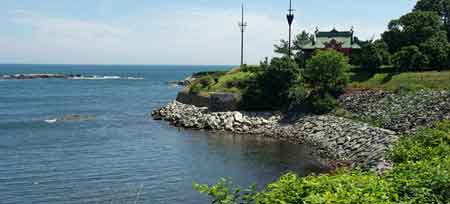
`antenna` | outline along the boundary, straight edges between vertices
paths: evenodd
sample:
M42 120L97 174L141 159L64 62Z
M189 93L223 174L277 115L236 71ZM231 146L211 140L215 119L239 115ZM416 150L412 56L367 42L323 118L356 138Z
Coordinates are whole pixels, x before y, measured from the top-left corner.
M244 63L244 35L245 29L248 25L247 22L244 21L244 2L242 2L242 6L241 7L242 11L241 20L238 24L239 28L240 26L241 36L241 67L243 67Z
M289 42L288 49L289 51L288 56L290 57L292 53L291 51L292 29L292 24L294 20L294 16L293 11L295 11L296 10L292 9L292 0L290 0L289 8L288 10L287 19L289 26L289 39L288 44Z

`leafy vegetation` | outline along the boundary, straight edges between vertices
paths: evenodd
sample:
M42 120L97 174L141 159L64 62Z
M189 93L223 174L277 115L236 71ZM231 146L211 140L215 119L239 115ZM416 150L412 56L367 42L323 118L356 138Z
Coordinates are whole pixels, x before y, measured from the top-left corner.
M242 192L237 187L233 187L232 183L222 181L212 186L195 184L196 189L212 197L215 203L222 204L272 204L303 203L319 204L328 203L390 203L394 204L403 203L450 203L450 122L446 121L436 125L436 129L423 129L415 135L405 136L399 141L390 154L391 159L396 162L394 168L381 174L356 170L351 171L343 169L332 175L328 174L316 176L300 177L291 173L282 176L277 182L270 184L264 189L257 192L254 187Z
M273 58L269 64L260 64L264 71L257 73L256 77L247 91L243 96L243 107L246 109L277 109L285 107L289 105L289 90L294 84L301 83L301 74L298 65L292 60L287 57L283 57L281 58Z
M320 113L325 113L331 111L337 106L336 97L342 93L349 81L347 72L350 68L347 57L337 51L331 50L317 51L312 58L307 61L305 68L301 69L296 62L288 57L274 58L269 62L264 62L258 67L244 67L240 69L234 69L225 75L215 78L210 75L204 76L194 82L189 88L191 93L210 92L222 92L239 93L243 95L241 108L246 109L270 109L287 109L293 107L300 107L305 111Z

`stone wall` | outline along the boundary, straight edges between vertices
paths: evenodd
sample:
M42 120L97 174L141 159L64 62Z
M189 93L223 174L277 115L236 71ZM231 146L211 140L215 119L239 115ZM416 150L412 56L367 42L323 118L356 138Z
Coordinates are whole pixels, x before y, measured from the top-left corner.
M212 111L216 112L225 111L234 111L239 109L239 105L241 100L241 95L239 94L227 93L223 93L213 92L205 94L189 93L187 88L179 92L176 100L181 103L185 104L192 105L199 107L208 107Z
M225 111L234 111L239 109L240 102L242 98L240 94L226 93L210 93L210 98L208 106L209 110L214 112Z
M194 105L198 107L208 107L209 103L210 100L209 95L203 95L194 93L190 93L188 89L186 88L184 89L178 93L177 98L176 100L181 103L185 104Z

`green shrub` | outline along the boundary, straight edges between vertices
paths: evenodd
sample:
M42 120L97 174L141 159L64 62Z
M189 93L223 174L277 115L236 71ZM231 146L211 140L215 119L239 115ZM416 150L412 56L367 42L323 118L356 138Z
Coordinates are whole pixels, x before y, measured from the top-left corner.
M317 51L313 57L307 61L306 67L304 70L303 74L306 83L310 85L315 92L322 93L320 92L332 93L332 94L341 92L346 86L349 81L349 78L346 71L350 69L350 65L348 63L348 58L341 53L333 50L327 50L325 51Z
M262 71L264 71L262 67L261 66L253 65L244 65L246 66L242 67L242 71L245 72L249 72L256 73Z
M201 188L196 188L202 193L207 194L212 197L215 203L222 203L233 204L237 203L250 204L280 204L303 203L315 204L330 203L398 203L399 199L392 184L386 181L374 173L357 171L351 173L343 172L333 175L310 176L302 178L290 173L283 176L276 182L271 184L264 190L258 193L246 194L251 196L244 199L239 199L239 194L234 193L224 186L223 180L217 184L209 188L201 184ZM244 202L235 202L239 200L244 200Z
M310 92L310 90L304 85L306 84L299 82L301 83L294 84L289 90L288 96L290 101L290 104L293 105L298 105L307 102Z
M400 139L392 150L389 155L391 160L397 163L412 162L424 160L427 160L438 157L444 157L450 155L450 121L446 121L441 123L437 124L435 129L425 129L421 130L416 134L412 136L405 136Z
M273 58L269 65L262 65L263 72L258 74L254 81L251 81L251 85L243 97L244 107L254 109L274 109L287 107L289 104L289 90L301 77L300 69L293 59L289 59L287 56L282 58Z
M318 114L322 114L330 112L335 109L338 105L336 98L335 98L328 93L322 93L324 94L313 95L311 99L312 109L314 113Z
M415 203L419 204L426 203L449 203L450 199L450 158L447 153L447 157L442 158L443 155L430 159L414 162L409 162L397 165L394 169L385 176L387 181L389 181L395 187L396 191L403 201L407 201L407 203Z
M239 187L234 186L232 182L229 180L222 178L218 183L212 186L209 186L205 184L200 184L194 183L193 186L198 192L208 195L214 199L212 202L214 204L230 204L253 203L255 198L256 192L256 186L254 185L247 189L243 190Z
M205 76L204 76L195 81L191 86L189 91L191 92L189 93L198 93L203 91L207 91L209 90L211 86L215 84L215 80L211 75L207 75Z
M445 31L442 31L438 33L431 37L426 41L420 45L420 48L425 55L427 55L428 59L430 59L430 65L431 67L436 69L441 70L447 66L448 58L449 53L450 55L450 44L447 40L447 36Z
M411 70L416 70L421 69L429 64L429 60L427 56L422 53L417 46L413 45L411 46L403 47L402 49L394 54L392 59L394 66L395 66L400 70L404 71Z
M380 40L373 43L368 44L367 46L363 47L360 55L360 59L361 67L365 69L366 70L374 71L378 69L381 65L386 64L390 64L390 55L388 51L388 48L386 43Z

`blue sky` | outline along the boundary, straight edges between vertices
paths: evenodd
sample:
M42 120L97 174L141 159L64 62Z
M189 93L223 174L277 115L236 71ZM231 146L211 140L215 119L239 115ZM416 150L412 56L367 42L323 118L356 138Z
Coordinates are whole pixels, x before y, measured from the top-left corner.
M2 0L0 4L0 63L79 64L238 64L240 57L240 35L237 23L239 19L241 0L219 1L215 0L47 0ZM412 9L417 0L313 0L293 0L296 16L294 28L295 32L303 30L313 31L316 26L323 30L330 30L334 27L348 30L351 26L355 27L356 35L362 39L376 38L386 27L389 20L399 17ZM246 63L257 63L265 57L273 56L273 44L288 35L285 17L288 1L274 0L246 0L248 28L246 34Z

